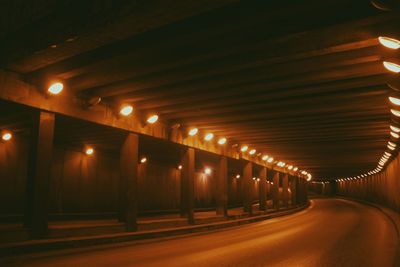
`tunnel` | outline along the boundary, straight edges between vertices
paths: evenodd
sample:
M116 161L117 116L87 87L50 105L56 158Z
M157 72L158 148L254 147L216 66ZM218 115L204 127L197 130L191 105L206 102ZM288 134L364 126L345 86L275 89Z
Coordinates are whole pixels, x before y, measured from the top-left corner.
M14 0L0 2L0 266L236 266L373 267L400 266L400 86L400 3L395 0L302 0L280 1L251 0L141 1L115 0Z

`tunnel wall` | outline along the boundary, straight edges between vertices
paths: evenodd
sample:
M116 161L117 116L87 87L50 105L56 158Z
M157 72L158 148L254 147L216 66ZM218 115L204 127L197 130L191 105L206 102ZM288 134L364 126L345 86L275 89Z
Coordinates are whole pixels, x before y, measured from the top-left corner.
M80 151L72 148L55 145L53 155L48 203L50 214L110 213L118 212L119 195L119 154L97 151L90 158ZM11 142L4 143L0 141L0 216L16 215L21 216L25 208L25 202L29 145L29 136L16 135ZM180 205L180 171L174 166L157 162L150 161L145 164L139 164L138 177L139 211L178 210ZM202 172L197 171L195 178L195 208L211 208L215 207L216 184L214 174L206 177ZM234 206L241 205L241 180L228 176L228 185L229 205ZM255 181L252 193L254 201L258 198L258 185Z
M387 167L385 170L380 173L366 177L362 179L339 182L337 184L337 194L343 196L361 199L379 204L384 205L400 212L400 156L398 155Z

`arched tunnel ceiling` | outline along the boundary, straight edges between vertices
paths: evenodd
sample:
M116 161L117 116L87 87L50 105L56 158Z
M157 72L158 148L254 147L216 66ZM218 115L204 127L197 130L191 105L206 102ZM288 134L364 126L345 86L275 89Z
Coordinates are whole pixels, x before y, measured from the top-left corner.
M63 79L68 91L82 97L100 96L105 103L131 103L143 112L157 112L166 122L194 125L240 143L245 143L279 159L302 167L318 178L340 177L354 175L374 169L389 137L388 127L390 122L387 81L392 76L382 67L382 59L388 52L378 44L377 37L383 33L398 33L395 28L400 22L399 16L375 10L368 0L351 0L243 1L226 0L168 1L92 1L41 1L30 5L23 1L13 1L1 6L1 67L19 73L29 82L41 86L51 79Z

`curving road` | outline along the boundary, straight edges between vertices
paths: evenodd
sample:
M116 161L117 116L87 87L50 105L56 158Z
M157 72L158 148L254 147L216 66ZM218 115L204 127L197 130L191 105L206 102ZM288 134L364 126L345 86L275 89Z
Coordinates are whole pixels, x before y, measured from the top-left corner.
M95 248L70 250L62 253L42 255L38 258L21 258L11 265L26 266L97 266L223 266L295 266L336 267L340 266L359 267L375 267L398 266L399 262L395 263L395 255L399 245L395 229L391 222L377 209L350 201L338 199L316 199L310 208L297 214L219 231L146 241L104 246Z

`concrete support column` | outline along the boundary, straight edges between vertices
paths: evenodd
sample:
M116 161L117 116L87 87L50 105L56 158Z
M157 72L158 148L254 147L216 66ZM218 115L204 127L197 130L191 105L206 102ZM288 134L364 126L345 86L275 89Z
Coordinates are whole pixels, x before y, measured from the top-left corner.
M33 128L31 134L31 141L29 155L27 190L27 195L25 217L25 226L30 227L32 238L44 238L47 236L48 228L48 205L49 185L51 168L51 164L53 156L53 146L55 119L55 114L42 111L34 115Z
M299 179L295 176L291 176L290 179L291 198L291 205L293 206L297 205L297 179Z
M138 178L138 148L139 144L138 135L129 132L121 149L120 156L120 203L121 207L120 216L120 220L126 222L126 231L137 231L138 196L137 192L138 192L137 184Z
M272 195L273 203L273 207L275 210L279 210L280 206L279 187L280 181L279 172L275 171L274 170L273 178Z
M252 214L252 199L251 195L252 183L252 169L253 167L251 162L246 162L245 166L243 170L243 179L242 184L243 194L243 204L244 210L245 212L249 212L249 214Z
M288 174L286 173L284 173L282 179L282 189L283 195L282 193L283 200L283 204L286 209L289 205L289 191L288 193L289 185L289 181Z
M217 215L226 216L227 216L228 194L227 190L228 188L228 163L227 158L223 156L223 157L220 158L218 168L216 187L216 198L217 206L216 211Z
M258 177L260 178L259 187L259 209L265 211L266 209L267 200L266 197L266 185L267 185L266 181L267 175L267 171L266 167L262 167L259 173Z
M181 194L180 213L182 217L186 216L189 224L194 224L194 189L195 167L195 150L192 148L186 148L182 161L182 165L183 165L181 173Z

